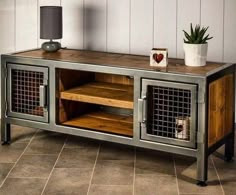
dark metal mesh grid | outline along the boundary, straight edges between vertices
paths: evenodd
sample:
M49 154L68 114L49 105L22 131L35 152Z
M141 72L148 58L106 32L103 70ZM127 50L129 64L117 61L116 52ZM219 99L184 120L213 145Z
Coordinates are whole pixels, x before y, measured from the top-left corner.
M148 100L149 104L148 107L149 112L148 113L150 119L148 122L148 134L149 134L177 139L186 140L190 140L190 131L191 97L191 91L189 90L175 88L156 86L148 86Z
M40 85L43 85L43 79L44 77L42 72L30 71L13 69L11 73L12 77L12 111L14 112L27 114L39 116L43 116L44 115L42 106L41 108L40 106L40 98L39 89Z

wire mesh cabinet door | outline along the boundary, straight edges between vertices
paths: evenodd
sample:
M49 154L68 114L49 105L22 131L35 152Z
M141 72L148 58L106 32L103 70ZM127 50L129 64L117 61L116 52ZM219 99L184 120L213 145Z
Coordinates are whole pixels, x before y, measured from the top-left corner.
M48 122L48 68L16 64L8 64L7 67L7 115L11 117L33 120L43 122Z
M139 112L139 121L141 124L141 139L164 143L192 148L196 148L196 128L197 112L196 108L197 100L196 101L197 93L197 85L164 81L142 79L142 92L141 97L138 102Z

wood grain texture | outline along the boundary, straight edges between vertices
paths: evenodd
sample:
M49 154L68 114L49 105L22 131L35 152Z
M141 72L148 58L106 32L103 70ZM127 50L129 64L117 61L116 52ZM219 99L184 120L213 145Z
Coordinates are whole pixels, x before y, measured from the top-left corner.
M66 91L62 91L60 97L62 99L64 99L76 101L85 102L102 105L117 107L122 108L126 108L133 109L133 87L131 86L118 84L102 83L96 82L92 82Z
M205 1L201 1L201 25L205 26L209 26L208 32L212 37L213 35L213 39L209 40L208 45L208 52L207 59L217 61L223 61L223 37L224 27L223 23L224 15L223 9L224 11L224 1L222 0L203 0Z
M99 131L105 132L118 134L121 135L132 136L133 134L133 129L132 116L125 116L110 114L108 114L100 112L93 112L78 117L62 123L64 125L89 129Z
M131 25L130 39L131 37L130 44L130 53L135 54L144 54L149 55L150 51L153 47L153 0L131 0L131 20L130 27Z
M33 58L38 58L52 60L58 60L78 63L93 64L107 66L122 67L132 69L137 69L153 71L160 71L179 74L185 74L201 76L206 76L210 72L215 70L223 65L223 63L208 62L206 66L200 67L189 67L184 65L184 61L180 59L169 59L168 68L160 69L154 68L149 65L149 56L142 56L134 55L120 54L101 52L89 51L75 50L63 49L55 53L47 53L41 50L36 50L25 52L14 54L17 56Z
M176 43L177 36L176 38L177 28L177 22L176 17L177 13L177 1L175 0L154 0L154 47L157 48L168 48L168 53L169 57L176 58L177 56Z
M232 132L233 128L232 123L233 125L233 94L234 88L233 90L234 83L232 74L230 74L210 83L209 88L209 103L208 108L209 112L208 117L208 145L210 146L214 144L225 136L231 132Z
M232 75L228 75L227 77L226 75L225 82L226 87L225 94L226 99L225 106L225 134L232 132L233 128L233 123L234 119L233 117L234 107L234 90L235 92L234 85L234 80Z

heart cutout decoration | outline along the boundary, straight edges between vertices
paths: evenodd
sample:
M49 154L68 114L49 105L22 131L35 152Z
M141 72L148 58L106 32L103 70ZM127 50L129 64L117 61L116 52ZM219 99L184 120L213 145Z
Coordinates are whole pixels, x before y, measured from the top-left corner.
M163 60L164 56L163 54L159 54L155 53L154 55L153 53L153 59L158 63L159 63Z

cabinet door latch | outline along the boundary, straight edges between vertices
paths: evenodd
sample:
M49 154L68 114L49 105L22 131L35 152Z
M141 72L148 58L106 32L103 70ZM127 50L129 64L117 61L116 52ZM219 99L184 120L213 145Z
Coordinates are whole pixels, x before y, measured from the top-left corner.
M145 123L146 121L146 117L147 119L146 114L146 106L147 108L146 103L146 96L145 96L140 99L138 99L138 121L141 123Z
M45 85L40 85L39 89L40 95L40 107L41 107L45 108L47 103L47 95L46 90L47 86Z

